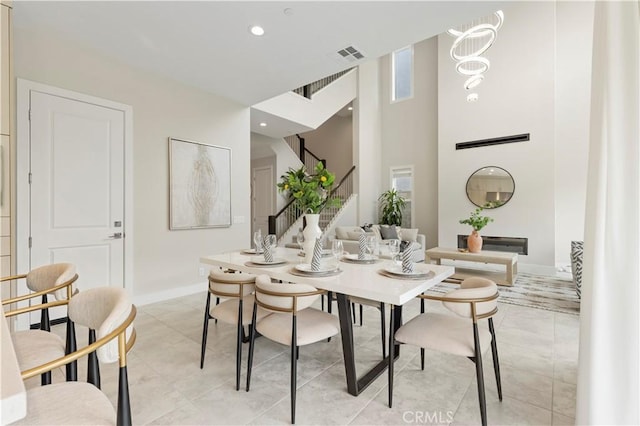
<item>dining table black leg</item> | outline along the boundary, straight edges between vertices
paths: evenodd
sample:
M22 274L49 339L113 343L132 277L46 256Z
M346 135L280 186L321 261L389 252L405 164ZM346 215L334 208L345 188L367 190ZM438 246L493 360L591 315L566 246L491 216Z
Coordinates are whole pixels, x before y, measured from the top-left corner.
M336 294L337 300L340 326L343 351L348 392L353 395L358 395L358 391L356 371L353 340L353 331L351 313L351 305L347 295L339 293Z
M359 378L358 378L356 369L354 345L353 337L352 307L346 294L336 293L338 305L339 320L341 329L341 336L347 385L347 389L350 394L356 396L363 391L378 377L388 368L389 359L385 358ZM390 335L395 335L395 331L399 328L402 323L402 306L394 306L393 321L389 323L393 328L393 333ZM390 356L398 357L400 352L399 344L389 348L388 352Z

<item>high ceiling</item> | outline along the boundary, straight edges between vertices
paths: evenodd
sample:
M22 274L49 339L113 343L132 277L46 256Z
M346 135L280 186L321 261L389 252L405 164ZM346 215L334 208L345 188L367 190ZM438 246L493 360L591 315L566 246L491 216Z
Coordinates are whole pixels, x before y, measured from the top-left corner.
M44 1L14 1L14 27L57 32L135 67L151 71L249 106L339 71L440 33L450 27L490 13L497 8L497 2L413 1L405 2L387 1L323 2L301 1L280 2L208 1ZM348 46L356 47L366 58L351 63L342 59L336 52ZM261 38L249 33L250 25L261 25L266 32Z

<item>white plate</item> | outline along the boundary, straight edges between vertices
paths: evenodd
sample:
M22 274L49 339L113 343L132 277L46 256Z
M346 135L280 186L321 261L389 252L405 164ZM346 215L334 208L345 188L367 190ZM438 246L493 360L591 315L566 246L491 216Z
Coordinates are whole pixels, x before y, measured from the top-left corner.
M352 261L368 261L377 260L377 256L372 255L370 254L366 254L364 255L364 259L360 259L358 254L347 254L343 256L345 258Z
M321 256L324 258L324 257L328 257L333 255L332 251L329 249L323 249ZM304 251L300 251L297 256L304 257L305 255Z
M264 257L253 257L252 259L251 257L251 262L258 265L273 265L282 264L286 263L286 260L281 258L274 258L272 262L269 262L265 261Z
M263 252L262 250L258 251L257 252L255 248L250 248L252 249L246 249L242 250L243 253L248 254L261 254Z
M403 272L402 266L395 265L393 266L388 266L383 268L385 272L394 275L410 277L419 277L426 276L432 271L423 271L419 270L414 266L413 272L407 273Z
M318 271L313 271L310 264L306 264L305 263L301 264L297 264L295 265L295 269L299 271L312 274L315 273L323 273L330 272L336 270L336 269L335 265L320 265L320 267Z

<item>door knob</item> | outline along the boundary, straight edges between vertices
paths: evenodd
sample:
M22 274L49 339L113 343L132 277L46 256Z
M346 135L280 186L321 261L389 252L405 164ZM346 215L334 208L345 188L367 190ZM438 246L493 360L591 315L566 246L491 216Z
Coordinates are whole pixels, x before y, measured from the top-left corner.
M108 236L109 239L121 239L123 236L124 235L120 232L119 232Z

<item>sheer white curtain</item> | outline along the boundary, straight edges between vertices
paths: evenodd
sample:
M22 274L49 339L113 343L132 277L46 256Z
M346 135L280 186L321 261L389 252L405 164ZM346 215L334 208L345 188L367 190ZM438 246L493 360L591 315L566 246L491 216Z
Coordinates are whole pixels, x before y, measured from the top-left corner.
M639 282L640 270L640 211L639 202L640 180L639 174L640 154L639 60L640 52L640 7L637 0L624 2L597 2L595 7L591 109L591 133L589 160L580 334L580 349L577 394L576 424L640 424L639 362L640 310Z

